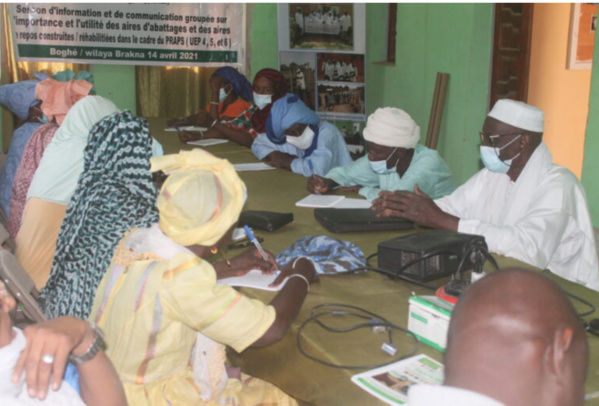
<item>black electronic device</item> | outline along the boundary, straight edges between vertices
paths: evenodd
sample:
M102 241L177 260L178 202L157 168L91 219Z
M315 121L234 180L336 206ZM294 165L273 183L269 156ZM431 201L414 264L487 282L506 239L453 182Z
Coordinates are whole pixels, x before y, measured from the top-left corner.
M324 208L319 208L314 210L314 217L319 223L329 231L336 233L353 232L380 231L395 231L412 229L415 225L411 222L401 219L386 217L377 217L377 212L369 209L346 209Z
M456 280L461 280L461 273L466 270L474 268L477 272L481 272L487 250L487 246L482 236L437 230L432 230L399 237L379 243L378 248L378 267L387 273L405 277L422 282L426 282L454 274Z

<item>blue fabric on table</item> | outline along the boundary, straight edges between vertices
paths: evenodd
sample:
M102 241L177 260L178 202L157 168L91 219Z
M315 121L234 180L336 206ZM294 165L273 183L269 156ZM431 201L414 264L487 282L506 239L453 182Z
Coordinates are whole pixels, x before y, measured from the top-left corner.
M299 257L305 257L313 263L318 274L332 274L352 271L366 266L366 259L362 250L354 244L348 241L340 240L324 235L319 235L315 236L305 236L298 239L288 248L282 251L275 256L277 263L281 269L292 261Z

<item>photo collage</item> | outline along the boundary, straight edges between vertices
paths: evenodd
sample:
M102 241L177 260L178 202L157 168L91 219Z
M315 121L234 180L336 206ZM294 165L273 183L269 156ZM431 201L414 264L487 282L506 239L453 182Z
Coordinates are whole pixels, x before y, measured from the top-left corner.
M354 4L329 3L289 4L286 16L289 29L289 47L279 53L280 70L288 81L288 88L291 93L298 94L305 104L315 111L323 118L337 125L349 144L359 143L361 139L361 131L366 117L365 100L365 67L364 54L356 51L354 45Z

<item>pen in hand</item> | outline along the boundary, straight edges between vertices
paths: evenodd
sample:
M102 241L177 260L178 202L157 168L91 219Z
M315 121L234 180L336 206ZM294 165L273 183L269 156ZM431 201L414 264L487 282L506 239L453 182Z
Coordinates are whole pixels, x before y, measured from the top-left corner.
M263 258L266 262L270 262L269 258L268 256L255 236L250 228L246 225L243 226L244 230L248 239L253 243L258 251L259 251Z

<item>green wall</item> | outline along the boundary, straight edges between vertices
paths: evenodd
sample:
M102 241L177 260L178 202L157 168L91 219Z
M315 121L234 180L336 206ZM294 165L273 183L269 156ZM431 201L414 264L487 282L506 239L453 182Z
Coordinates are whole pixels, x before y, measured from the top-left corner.
M478 134L487 111L492 40L493 4L397 4L397 32L396 63L392 65L376 63L384 59L386 43L385 30L372 27L380 27L387 17L387 4L367 4L367 107L370 114L376 107L389 106L398 107L407 111L421 127L421 139L425 140L437 71L450 74L443 118L439 136L438 150L450 166L456 184L461 184L480 168L478 149L479 141Z
M599 182L597 179L599 172L599 161L598 157L599 153L599 116L599 41L595 41L594 59L593 61L591 85L589 97L589 110L585 138L583 167L581 180L587 196L592 221L594 225L599 225Z
M90 69L94 76L94 80L96 87L96 93L111 100L122 110L129 110L135 114L136 112L135 72L135 66L129 65L91 65Z
M277 6L276 3L257 3L253 4L248 4L248 15L250 15L249 25L249 50L250 54L249 61L248 77L251 78L260 70L264 68L278 68L278 62Z

